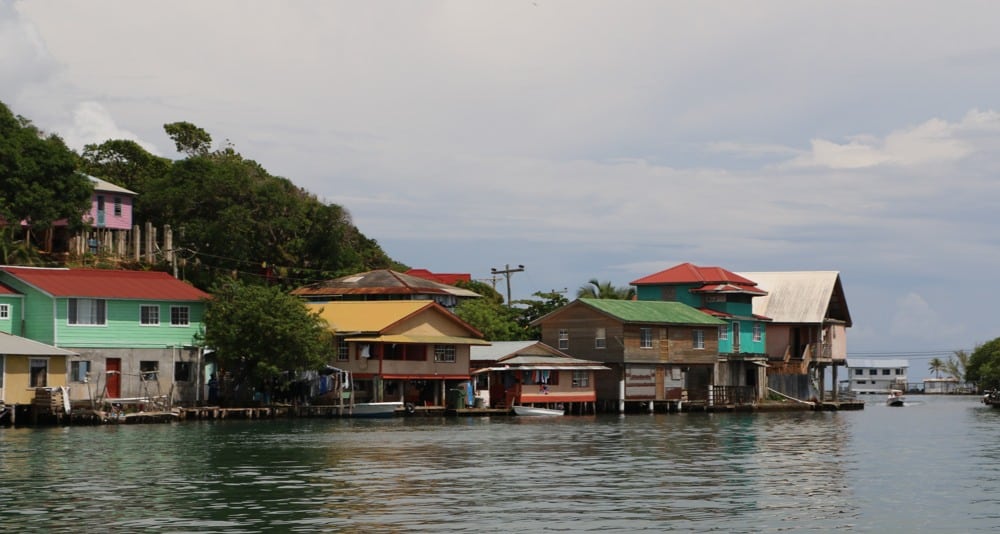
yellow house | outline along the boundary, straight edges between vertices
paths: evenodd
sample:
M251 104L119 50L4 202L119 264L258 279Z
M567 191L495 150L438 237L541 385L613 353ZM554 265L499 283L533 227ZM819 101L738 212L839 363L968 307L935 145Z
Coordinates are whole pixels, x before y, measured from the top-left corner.
M325 320L335 335L335 354L331 363L334 367L350 372L353 377L355 401L362 402L400 401L421 406L444 406L447 388L457 386L470 379L470 345L489 345L479 331L439 304L427 301L349 301L307 304Z
M62 387L67 385L67 365L68 357L77 355L76 353L10 334L0 332L0 404L14 405L31 403L34 397L36 388L47 387Z

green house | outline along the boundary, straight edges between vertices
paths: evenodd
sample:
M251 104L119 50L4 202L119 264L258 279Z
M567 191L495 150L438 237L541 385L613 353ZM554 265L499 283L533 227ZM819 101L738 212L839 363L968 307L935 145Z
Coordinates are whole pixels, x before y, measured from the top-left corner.
M20 335L23 304L24 296L7 285L0 283L0 332L15 335Z
M11 333L77 353L62 369L45 369L49 373L65 373L73 401L100 396L112 399L123 399L170 396L173 402L194 403L201 399L202 371L202 354L195 342L200 331L208 294L163 272L21 267L1 267L0 281L11 293L0 293L0 304L9 304ZM0 323L0 328L7 329L7 323Z

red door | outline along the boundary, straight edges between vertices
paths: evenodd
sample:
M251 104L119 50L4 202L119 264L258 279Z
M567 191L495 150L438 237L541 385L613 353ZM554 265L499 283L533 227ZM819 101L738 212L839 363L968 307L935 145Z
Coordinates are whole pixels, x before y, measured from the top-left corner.
M111 398L118 398L121 396L120 385L121 358L107 358L105 367L106 371L106 384L107 396Z

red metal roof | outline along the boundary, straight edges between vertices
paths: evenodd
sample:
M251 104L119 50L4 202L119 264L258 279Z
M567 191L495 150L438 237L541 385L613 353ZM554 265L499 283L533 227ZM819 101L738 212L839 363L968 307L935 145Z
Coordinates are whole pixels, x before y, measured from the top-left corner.
M195 301L208 298L208 294L164 272L86 269L38 268L12 267L6 266L1 269L19 280L55 297L135 299L170 301Z
M20 293L12 288L1 283L0 284L0 295L20 295Z
M704 285L713 284L725 284L729 283L739 285L757 286L755 282L720 267L703 267L694 265L690 263L684 263L633 281L631 285L681 284L690 284L699 283Z

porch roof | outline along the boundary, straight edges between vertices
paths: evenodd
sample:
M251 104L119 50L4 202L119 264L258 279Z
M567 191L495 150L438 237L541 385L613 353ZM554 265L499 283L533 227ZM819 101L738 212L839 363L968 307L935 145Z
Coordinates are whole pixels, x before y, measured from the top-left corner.
M38 356L75 356L77 353L4 332L0 332L0 354L13 355Z
M490 345L489 341L470 337L448 336L420 335L396 335L389 334L385 335L363 335L355 337L349 336L344 337L346 341L355 342L362 342L403 343L426 344L454 344L477 345Z

